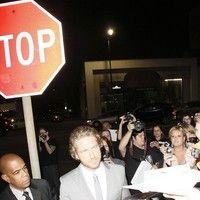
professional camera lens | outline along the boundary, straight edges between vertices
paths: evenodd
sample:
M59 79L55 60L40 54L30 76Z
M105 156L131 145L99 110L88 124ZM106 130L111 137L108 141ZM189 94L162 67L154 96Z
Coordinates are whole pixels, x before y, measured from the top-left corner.
M135 128L133 129L136 130L138 132L139 132L143 131L145 127L144 123L139 120L136 120L134 123Z
M191 137L189 138L188 138L187 142L191 143L195 143L194 144L198 142L200 140L196 137Z
M47 136L43 134L40 136L43 140L46 140Z

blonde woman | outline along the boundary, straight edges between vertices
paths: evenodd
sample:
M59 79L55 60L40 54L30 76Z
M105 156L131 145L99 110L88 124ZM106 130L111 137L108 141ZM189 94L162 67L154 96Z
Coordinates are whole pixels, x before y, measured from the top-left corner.
M168 166L168 167L177 165L181 165L186 164L186 163L190 165L190 167L194 167L195 165L196 159L192 156L191 152L191 148L187 148L186 145L186 135L181 126L175 126L171 128L169 132L169 136L171 143L172 148L162 146L161 149L164 155L164 166Z

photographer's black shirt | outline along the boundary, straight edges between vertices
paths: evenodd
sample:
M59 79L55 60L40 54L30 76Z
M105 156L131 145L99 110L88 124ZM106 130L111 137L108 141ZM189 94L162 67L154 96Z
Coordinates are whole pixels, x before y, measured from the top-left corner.
M146 151L137 147L134 145L133 144L133 148L127 147L126 154L124 159L125 163L125 167L128 184L131 184L131 181L136 171L142 160L145 160L145 158L147 155L151 155L153 162L154 163L161 162L161 166L162 165L163 159L163 154L155 147L156 148L151 148Z
M39 153L40 165L43 166L53 165L57 163L56 156L56 148L52 154L50 154L48 153L45 146L43 142L40 142L41 151L39 151ZM50 138L48 141L48 144L56 147L56 144L55 139Z
M141 161L142 160L143 160L145 155L145 151L144 150L137 147L133 145L133 147L131 150L130 147L127 148L125 158L124 157L125 164L125 168L128 184L131 184L132 177L133 177ZM132 150L132 154L131 152Z

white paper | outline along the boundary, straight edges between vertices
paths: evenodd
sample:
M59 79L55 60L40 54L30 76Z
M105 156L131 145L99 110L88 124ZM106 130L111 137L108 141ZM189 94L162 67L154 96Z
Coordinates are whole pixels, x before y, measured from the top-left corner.
M149 162L145 161L141 161L141 162L136 171L131 181L131 183L132 185L139 184L144 182L144 172L151 169L152 167L152 166Z
M126 188L139 190L142 192L157 192L171 194L177 195L186 196L191 193L195 184L200 181L200 172L197 170L193 170L187 165L179 165L177 166L159 169L154 169L145 171L143 176L144 178L143 182L135 182L134 185L125 186Z

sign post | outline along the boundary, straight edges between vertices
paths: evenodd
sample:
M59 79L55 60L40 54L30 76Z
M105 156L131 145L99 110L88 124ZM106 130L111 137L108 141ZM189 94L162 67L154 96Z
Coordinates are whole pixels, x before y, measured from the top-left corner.
M23 106L26 129L27 139L31 164L32 174L34 178L39 178L40 174L37 149L31 101L31 95L41 95L65 63L63 39L61 22L59 21L33 0L23 0L18 1L0 4L0 18L4 20L0 20L0 94L5 98L11 98L22 97Z
M38 153L37 148L35 131L34 126L33 115L32 108L31 97L29 96L25 97L22 97L23 108L24 114L25 123L27 140L28 145L29 155L31 166L32 174L33 178L41 178L40 168L39 164Z

